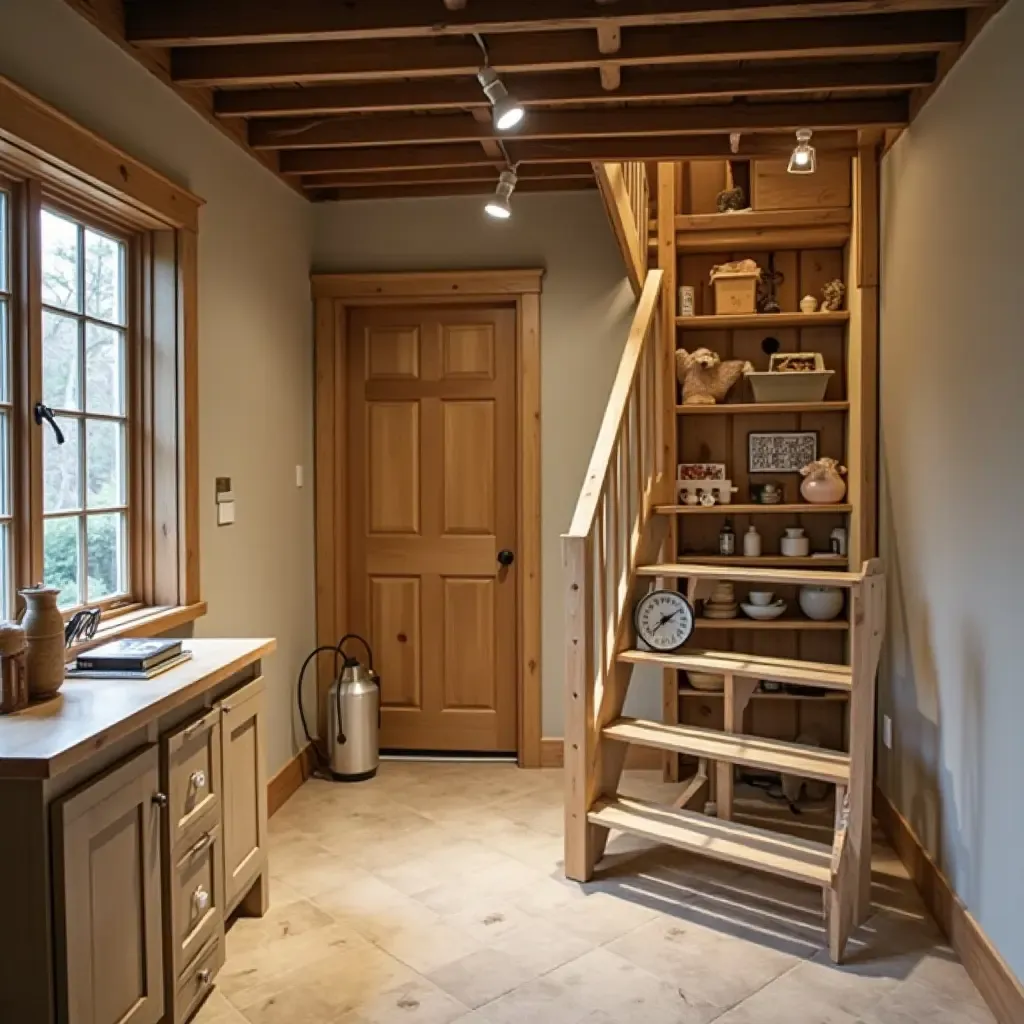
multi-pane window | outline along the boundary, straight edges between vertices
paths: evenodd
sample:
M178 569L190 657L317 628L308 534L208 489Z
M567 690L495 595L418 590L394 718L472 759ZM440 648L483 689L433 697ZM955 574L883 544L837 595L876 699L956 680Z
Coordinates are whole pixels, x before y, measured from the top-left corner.
M128 540L128 426L126 392L128 247L125 240L97 230L60 211L45 206L41 212L41 249L40 260L42 344L43 463L43 562L45 583L61 588L59 605L64 608L94 604L125 596L129 591Z
M14 413L11 389L11 340L12 304L11 237L10 222L11 196L9 191L0 188L0 619L9 619L13 608L14 586L11 492L11 480L13 460L13 425Z

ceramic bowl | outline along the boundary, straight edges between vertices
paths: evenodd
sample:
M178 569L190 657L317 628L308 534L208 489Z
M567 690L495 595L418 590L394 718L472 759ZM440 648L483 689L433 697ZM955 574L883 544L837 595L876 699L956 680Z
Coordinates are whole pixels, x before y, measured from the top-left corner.
M785 601L780 600L767 606L758 605L747 603L743 603L741 607L746 616L757 621L770 621L778 618L786 612L787 604Z
M818 621L829 621L835 619L843 610L844 600L842 591L838 588L823 586L802 586L799 592L799 604L801 609L808 618Z
M710 692L717 692L724 690L724 676L713 673L705 673L692 671L688 671L687 676L689 683L693 689Z
M780 539L780 549L783 556L790 557L804 557L808 555L810 550L810 540L806 537L797 537L787 536Z
M749 602L754 605L763 607L771 605L774 596L773 592L763 591L750 591L748 596Z

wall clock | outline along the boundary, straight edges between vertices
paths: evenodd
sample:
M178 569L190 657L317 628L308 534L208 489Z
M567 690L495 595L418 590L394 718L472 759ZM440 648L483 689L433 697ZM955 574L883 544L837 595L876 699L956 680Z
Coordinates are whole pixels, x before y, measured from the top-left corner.
M694 626L694 615L693 608L684 596L677 591L655 589L646 594L637 604L634 611L634 621L637 637L653 651L664 653L675 651L684 645L692 633Z

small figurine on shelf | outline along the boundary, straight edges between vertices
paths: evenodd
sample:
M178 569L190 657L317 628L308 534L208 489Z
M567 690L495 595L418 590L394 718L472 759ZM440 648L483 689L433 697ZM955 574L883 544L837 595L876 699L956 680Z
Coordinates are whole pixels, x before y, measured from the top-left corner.
M676 374L682 387L683 405L712 405L722 401L730 390L745 372L754 370L752 364L743 360L730 360L723 363L718 355L706 348L701 348L691 353L679 348L676 353Z
M837 278L826 283L823 287L821 309L824 312L836 312L842 310L845 293L845 286L841 280Z
M782 496L780 488L778 484L771 482L753 483L750 486L751 502L754 504L771 505L778 504L782 501Z
M735 187L719 192L716 198L716 208L719 213L727 213L739 211L748 208L745 192L742 187Z

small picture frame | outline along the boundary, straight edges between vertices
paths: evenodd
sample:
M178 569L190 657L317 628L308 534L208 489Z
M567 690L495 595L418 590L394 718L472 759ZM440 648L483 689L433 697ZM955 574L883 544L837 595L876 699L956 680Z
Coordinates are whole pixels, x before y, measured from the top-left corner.
M769 432L752 432L748 434L748 474L781 473L798 473L804 466L818 459L818 431L773 431Z
M677 464L677 481L696 480L726 480L726 465L715 463L695 463L693 464Z

